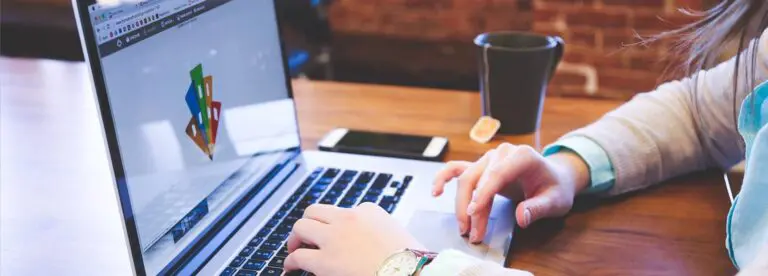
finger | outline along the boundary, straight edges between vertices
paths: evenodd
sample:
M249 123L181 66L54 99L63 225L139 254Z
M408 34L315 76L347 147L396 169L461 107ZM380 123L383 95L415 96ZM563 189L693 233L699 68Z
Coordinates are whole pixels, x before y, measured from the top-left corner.
M304 218L300 219L294 224L293 229L287 241L288 252L292 252L300 247L304 244L320 247L328 237L328 225L324 223L312 219Z
M445 186L448 182L457 177L461 175L466 169L472 165L472 163L467 161L449 161L442 170L438 172L436 176L433 184L432 195L436 197L442 195Z
M494 158L490 159L486 168L483 172L481 176L478 181L478 188L482 187L483 183L485 183L487 179L490 172L489 169L499 168L498 163L506 157L513 154L517 151L519 147L508 143L500 144L496 149L496 155Z
M504 148L499 148L500 153L503 157L489 163L485 171L479 181L473 201L469 204L467 212L471 217L472 227L470 234L470 241L474 243L478 243L482 241L486 233L487 225L495 195L502 191L505 187L516 181L520 174L529 170L531 166L537 164L535 159L538 155L532 148L525 146L518 147L509 145Z
M497 162L489 164L478 184L478 188L473 200L468 209L468 213L472 213L482 211L490 212L491 206L495 195L502 191L507 186L516 181L523 173L530 172L535 166L539 166L544 163L540 158L539 154L533 149L527 146L521 146L515 148L512 152L506 155Z
M301 248L294 251L287 256L283 264L285 271L303 270L317 274L322 274L319 273L320 267L323 263L323 256L319 250L313 249Z
M459 178L456 196L455 212L459 227L459 231L461 235L465 235L468 233L470 225L470 219L466 212L469 203L471 199L478 180L484 170L490 156L495 155L495 150L491 150L464 171Z
M386 212L382 207L375 203L371 202L363 202L353 209L352 208L353 211L362 212L369 214L372 214L368 212L378 212L387 214L386 213Z
M484 236L487 228L488 219L490 212L490 208L478 210L476 210L474 202L477 195L477 191L483 188L483 182L487 177L488 172L490 168L497 167L497 163L512 150L514 149L514 146L505 143L496 148L494 154L489 155L486 168L481 175L476 185L475 192L470 203L468 205L467 210L467 214L470 218L470 229L469 240L473 243L478 243L482 242Z
M343 215L344 212L349 211L336 206L325 204L312 204L305 209L303 216L305 218L312 219L327 224L333 221L337 221L339 217Z
M469 237L469 241L474 244L481 243L484 239L487 230L488 218L491 212L479 211L474 214L470 216L471 228Z
M554 215L552 211L553 209L553 202L551 193L546 193L537 195L518 204L516 211L517 224L522 228L527 228L534 222L542 218Z

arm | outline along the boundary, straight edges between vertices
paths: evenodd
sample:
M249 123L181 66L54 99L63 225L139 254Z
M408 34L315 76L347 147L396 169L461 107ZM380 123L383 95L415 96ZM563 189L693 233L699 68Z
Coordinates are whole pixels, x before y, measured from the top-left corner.
M607 193L611 195L637 190L679 175L712 167L728 168L742 159L744 154L735 125L733 100L733 70L736 64L734 58L708 70L697 73L694 77L662 84L653 92L641 94L619 108L609 113L595 123L566 135L564 139L575 137L585 137L599 145L608 155L615 174L615 184ZM768 71L765 59L768 55L767 35L751 43L758 43L755 76L757 82L764 81ZM751 88L746 86L743 77L748 75L744 69L749 63L752 51L750 46L742 55L739 87L735 102L740 103Z

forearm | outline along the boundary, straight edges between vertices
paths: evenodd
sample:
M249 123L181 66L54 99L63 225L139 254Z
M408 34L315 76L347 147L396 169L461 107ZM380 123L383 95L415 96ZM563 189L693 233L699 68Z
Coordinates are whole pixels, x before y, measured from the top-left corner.
M736 60L732 59L707 71L698 72L694 77L661 85L653 92L641 94L591 125L566 135L565 139L573 137L585 137L598 144L607 154L615 173L615 185L608 191L609 195L617 194L639 189L679 175L712 167L728 168L743 158L743 151L736 128L734 117L738 108L734 103L738 104L751 89L743 79L738 87L733 86L733 72L736 65ZM759 82L766 79L766 61L768 54L764 35L756 48L758 55L755 71L755 80ZM752 56L751 50L741 54L742 58ZM740 76L745 76L745 69L741 68Z

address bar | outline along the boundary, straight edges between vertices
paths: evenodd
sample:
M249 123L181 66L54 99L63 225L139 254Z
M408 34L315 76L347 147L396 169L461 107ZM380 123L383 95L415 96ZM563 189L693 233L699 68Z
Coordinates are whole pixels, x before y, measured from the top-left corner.
M155 13L159 14L161 18L194 5L204 2L206 0L150 0L136 3L131 6L126 5L126 10L136 10L136 12L110 20L104 22L98 25L103 28L107 25L112 25L115 29L132 24L147 15L150 15ZM128 4L132 2L124 2Z

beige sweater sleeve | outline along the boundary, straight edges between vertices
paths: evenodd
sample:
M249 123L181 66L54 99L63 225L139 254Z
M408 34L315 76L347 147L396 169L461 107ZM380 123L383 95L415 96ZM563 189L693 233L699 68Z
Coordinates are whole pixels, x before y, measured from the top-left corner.
M673 177L712 167L729 168L744 158L743 144L736 127L737 112L743 99L752 88L746 84L747 68L755 67L755 86L765 80L768 72L768 37L765 33L750 44L758 47L750 47L740 54L738 92L734 99L734 89L733 75L737 60L733 58L709 70L700 72L689 78L660 85L655 91L639 94L630 101L588 126L568 134L563 137L580 136L593 140L605 150L611 161L616 176L614 187L608 191L608 196L640 189ZM756 62L751 64L753 49L757 51Z

